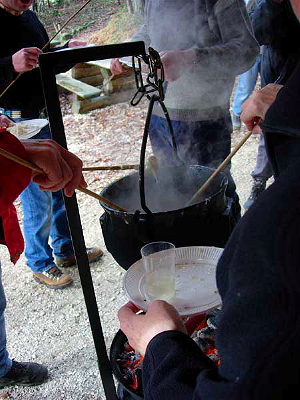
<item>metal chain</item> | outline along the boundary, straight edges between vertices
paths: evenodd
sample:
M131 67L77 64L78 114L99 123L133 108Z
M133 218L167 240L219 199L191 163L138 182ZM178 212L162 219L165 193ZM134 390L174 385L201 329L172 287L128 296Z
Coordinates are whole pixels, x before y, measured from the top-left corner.
M155 50L149 46L149 54L143 57L138 56L136 57L132 56L132 61L137 91L132 99L130 103L132 106L136 106L141 100L145 96L150 100L154 95L154 99L158 101L164 101L164 90L163 86L164 82L164 72L163 65L160 58L159 53ZM149 68L149 72L146 79L146 83L145 85L142 74L141 59L147 64ZM152 92L154 94L151 96Z
M168 125L172 141L174 156L179 166L183 164L178 155L176 142L173 127L166 107L164 103L164 89L166 85L164 82L164 69L158 52L149 46L149 54L143 57L132 57L132 61L137 89L137 91L132 99L130 103L133 107L137 105L145 95L150 101L147 114L140 154L139 181L140 196L142 209L150 216L151 212L146 203L145 188L145 161L146 147L149 134L149 127L155 101L159 103L162 109ZM142 73L141 62L142 58L149 68L149 72L146 80L147 84L144 84Z

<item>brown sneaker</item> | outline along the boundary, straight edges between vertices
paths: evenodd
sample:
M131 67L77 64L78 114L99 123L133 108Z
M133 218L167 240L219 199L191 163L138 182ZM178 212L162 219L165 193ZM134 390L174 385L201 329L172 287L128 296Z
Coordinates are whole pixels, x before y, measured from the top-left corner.
M98 261L103 255L103 251L99 248L97 247L93 247L91 248L86 248L88 259L90 263ZM73 255L63 258L56 258L55 262L59 267L63 268L70 267L74 265L76 265L76 261L74 253Z
M63 273L57 266L53 266L52 268L47 271L40 273L33 273L34 279L38 282L42 284L44 284L50 288L57 289L61 289L66 287L72 284L73 280L70 275Z

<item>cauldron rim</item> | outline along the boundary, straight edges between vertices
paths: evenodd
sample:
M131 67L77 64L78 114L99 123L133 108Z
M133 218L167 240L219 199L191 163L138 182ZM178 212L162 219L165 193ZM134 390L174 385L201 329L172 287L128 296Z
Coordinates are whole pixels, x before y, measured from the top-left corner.
M217 177L222 176L222 179L219 190L212 195L197 203L195 203L189 206L177 209L167 210L169 211L153 212L150 210L152 215L158 216L175 212L177 213L197 207L198 207L209 202L217 196L224 191L225 193L228 182L228 177L222 172L220 172ZM112 212L116 215L123 216L133 216L137 215L141 216L145 216L148 214L143 210L136 210L131 212L118 210L104 203L100 200L99 202L106 212ZM101 190L100 195L105 198L104 193L108 188L129 177L138 174L138 172L134 172L124 176L116 180ZM200 165L189 165L188 168L191 169L198 167L201 169L215 171L215 169L213 168ZM166 168L182 168L181 166L172 166ZM161 168L165 168L167 167L163 167Z

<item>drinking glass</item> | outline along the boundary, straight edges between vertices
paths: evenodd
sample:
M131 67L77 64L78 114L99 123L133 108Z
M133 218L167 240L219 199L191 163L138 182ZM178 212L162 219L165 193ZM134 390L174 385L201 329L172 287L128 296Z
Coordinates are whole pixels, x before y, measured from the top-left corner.
M153 242L146 245L141 248L142 262L144 270L145 288L145 294L148 300L152 301L160 299L161 300L169 301L175 296L175 247L172 243L159 241L161 242Z

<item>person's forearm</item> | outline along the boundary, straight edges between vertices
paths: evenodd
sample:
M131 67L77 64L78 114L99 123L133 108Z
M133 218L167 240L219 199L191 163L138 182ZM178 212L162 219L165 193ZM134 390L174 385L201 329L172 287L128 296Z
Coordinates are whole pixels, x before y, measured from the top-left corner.
M217 368L211 360L202 353L200 349L193 340L183 333L176 331L168 331L160 334L154 337L149 344L143 362L143 378L144 398L147 400L159 400L169 398L173 400L191 400L195 398L195 393L197 385L197 379L200 373L205 370L216 370Z

